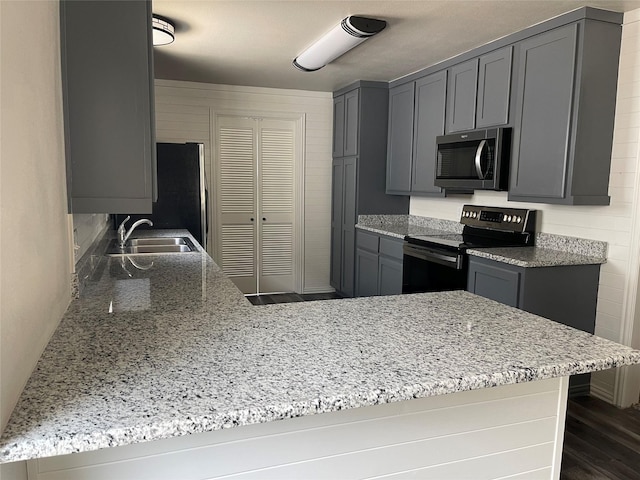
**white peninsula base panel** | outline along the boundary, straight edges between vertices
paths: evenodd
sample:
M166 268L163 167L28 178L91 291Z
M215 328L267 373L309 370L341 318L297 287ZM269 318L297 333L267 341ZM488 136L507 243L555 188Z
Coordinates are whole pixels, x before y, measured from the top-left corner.
M488 479L559 479L567 399L568 377L563 377L483 389L308 416L83 453L27 461L29 480L155 480L232 478L237 479L387 478Z

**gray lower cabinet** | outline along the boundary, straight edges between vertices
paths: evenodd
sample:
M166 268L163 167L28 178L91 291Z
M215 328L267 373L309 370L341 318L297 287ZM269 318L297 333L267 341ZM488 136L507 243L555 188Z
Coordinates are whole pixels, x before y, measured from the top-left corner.
M62 1L60 5L62 76L69 210L74 213L151 213L155 187L155 150L154 127L153 60L151 33L151 2L75 1Z
M403 240L357 229L356 270L356 296L394 295L402 293L402 282Z
M585 19L524 40L518 46L518 81L509 194L508 200L568 204L609 204L608 187L613 133L621 27L613 23Z
M527 268L506 264L488 259L470 256L467 290L471 292L558 322L589 333L594 333L596 316L596 308L600 265L582 265ZM572 395L588 393L589 383L589 376L578 376L572 379L570 390Z
M341 128L336 124L334 132L334 153L341 152L342 156L334 157L332 169L331 262L330 281L332 286L344 295L353 296L355 292L356 258L356 236L355 227L359 215L408 214L409 196L387 195L385 190L386 176L387 126L389 99L388 84L379 82L358 82L334 93L334 121L343 123ZM350 156L346 153L355 151L359 154ZM335 146L340 143L341 149ZM342 135L343 141L338 141Z

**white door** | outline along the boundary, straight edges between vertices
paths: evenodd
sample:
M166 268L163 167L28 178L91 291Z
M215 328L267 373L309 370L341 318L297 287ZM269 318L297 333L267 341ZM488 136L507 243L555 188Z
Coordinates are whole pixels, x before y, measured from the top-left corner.
M217 218L216 233L219 252L217 256L224 271L244 294L283 292L294 292L294 286L295 154L296 128L295 121L263 118L253 118L233 116L218 116L216 122L216 153L217 171L216 192Z

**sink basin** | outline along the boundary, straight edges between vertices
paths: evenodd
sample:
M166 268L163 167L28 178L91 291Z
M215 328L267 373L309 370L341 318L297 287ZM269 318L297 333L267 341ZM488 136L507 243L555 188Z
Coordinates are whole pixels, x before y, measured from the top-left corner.
M127 246L137 247L142 246L172 246L187 245L187 237L158 237L156 238L140 238L132 239L127 242Z
M106 254L111 256L124 255L156 254L171 253L183 253L195 251L196 249L190 239L186 237L152 237L148 238L129 239L123 249L119 247L116 240L112 240L107 249Z

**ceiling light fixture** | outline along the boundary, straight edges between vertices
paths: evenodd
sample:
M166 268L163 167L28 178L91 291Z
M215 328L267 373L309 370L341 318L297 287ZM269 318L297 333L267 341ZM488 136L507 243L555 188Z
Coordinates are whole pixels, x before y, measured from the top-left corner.
M175 31L174 25L167 19L163 17L153 14L152 17L153 41L154 46L166 45L172 43L175 37L174 33Z
M361 43L368 38L382 31L387 25L387 21L357 16L350 16L343 19L340 23L293 60L293 65L297 68L303 71L309 72L318 70L327 64L334 60Z

